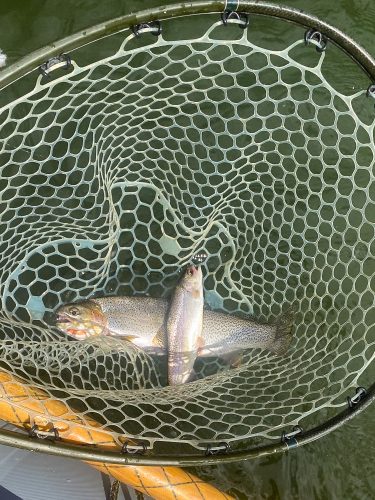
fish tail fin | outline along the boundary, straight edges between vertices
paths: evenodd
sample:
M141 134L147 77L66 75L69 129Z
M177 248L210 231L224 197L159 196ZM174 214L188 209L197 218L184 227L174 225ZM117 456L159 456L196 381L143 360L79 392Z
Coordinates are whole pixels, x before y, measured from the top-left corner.
M278 356L284 355L287 351L292 340L292 330L295 316L294 311L291 307L290 309L280 315L275 322L276 330L275 340L269 348L272 353Z

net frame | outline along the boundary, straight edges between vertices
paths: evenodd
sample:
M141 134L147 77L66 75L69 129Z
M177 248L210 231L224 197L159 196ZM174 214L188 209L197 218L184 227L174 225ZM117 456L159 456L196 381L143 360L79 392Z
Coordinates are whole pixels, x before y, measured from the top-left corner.
M243 12L252 15L261 15L274 17L295 23L306 28L316 29L350 56L365 71L373 82L375 78L375 60L355 42L338 29L314 17L291 8L277 6L269 3L243 2L236 0L224 1L200 1L189 4L173 5L128 15L100 24L55 43L51 46L36 51L0 73L0 88L4 88L26 74L37 71L36 67L58 53L72 50L111 34L123 31L134 25L183 16L228 11ZM156 457L138 456L114 457L112 453L93 451L88 451L83 447L71 446L48 442L38 441L7 431L0 431L0 443L83 459L96 459L105 462L150 465L156 464L175 465L194 465L224 462L229 462L271 454L304 444L320 437L335 429L370 405L375 398L375 384L373 384L362 398L354 398L349 408L323 424L301 434L298 429L285 435L282 442L267 446L257 447L241 452L206 457L198 456L179 458L162 456Z

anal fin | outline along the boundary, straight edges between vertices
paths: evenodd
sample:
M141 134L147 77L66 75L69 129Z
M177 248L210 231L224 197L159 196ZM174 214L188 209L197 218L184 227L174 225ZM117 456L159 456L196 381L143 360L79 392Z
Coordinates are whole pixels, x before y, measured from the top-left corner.
M226 364L233 368L237 368L243 364L243 352L242 350L238 350L236 351L230 352L223 354L219 356Z

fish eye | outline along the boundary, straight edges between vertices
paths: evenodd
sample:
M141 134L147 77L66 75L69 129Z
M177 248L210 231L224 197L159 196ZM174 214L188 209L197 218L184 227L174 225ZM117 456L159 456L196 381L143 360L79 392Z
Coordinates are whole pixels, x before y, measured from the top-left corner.
M72 307L69 309L69 313L73 316L78 316L79 314L79 309L76 307Z

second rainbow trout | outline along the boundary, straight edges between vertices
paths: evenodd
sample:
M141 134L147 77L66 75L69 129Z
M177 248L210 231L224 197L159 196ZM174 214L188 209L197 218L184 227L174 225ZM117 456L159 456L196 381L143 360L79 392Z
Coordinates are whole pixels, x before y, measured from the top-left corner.
M62 331L78 340L101 335L120 336L140 347L151 352L166 352L168 348L167 339L167 325L169 302L164 299L148 297L121 296L97 298L88 300L78 303L61 306L57 311L57 317L56 326ZM251 348L259 348L266 349L277 355L281 355L286 352L292 339L293 314L289 311L280 316L275 323L265 324L237 316L205 309L203 310L202 335L198 348L198 356L228 357L228 354Z
M203 309L204 302L203 295L203 287L202 272L200 267L190 266L187 270L175 289L171 300L166 323L167 342L168 350L168 381L169 385L181 384L190 381L194 373L193 368L198 351L198 345L200 341L202 333ZM163 327L160 331L160 342L163 343L164 334Z

